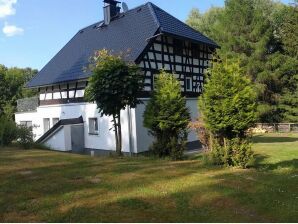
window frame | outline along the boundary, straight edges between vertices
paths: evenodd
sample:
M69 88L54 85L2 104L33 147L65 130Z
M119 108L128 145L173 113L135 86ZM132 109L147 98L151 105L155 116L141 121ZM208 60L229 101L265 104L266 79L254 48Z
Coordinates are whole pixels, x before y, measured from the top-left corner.
M193 81L192 77L186 77L185 80L185 91L188 92L192 92L193 91L193 87L192 83L193 85ZM187 84L188 86L188 80L189 82L189 88L188 88Z
M53 126L59 122L60 120L61 119L57 117L53 117L55 118L52 118L52 126ZM53 122L56 120L58 122Z
M50 123L50 118L43 118L43 123L44 133L48 132L51 128ZM48 127L46 131L46 128L45 121L47 120L48 122Z
M88 134L90 135L94 135L98 136L99 134L99 121L98 123L99 119L96 117L91 117L89 118L88 119ZM93 126L94 124L94 130L91 130L91 126L91 122L93 122L95 121L95 125L94 123L92 123Z

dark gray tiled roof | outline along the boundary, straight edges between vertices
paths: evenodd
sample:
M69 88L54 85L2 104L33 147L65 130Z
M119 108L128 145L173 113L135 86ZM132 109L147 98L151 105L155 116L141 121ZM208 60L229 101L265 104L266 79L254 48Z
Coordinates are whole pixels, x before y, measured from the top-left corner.
M205 43L214 47L218 46L213 41L196 31L174 17L162 10L152 3L147 3L143 5L128 11L113 21L107 26L100 28L102 22L96 23L83 29L77 33L47 65L28 83L27 87L38 87L70 81L85 79L90 76L90 72L86 72L84 69L89 63L89 58L93 55L95 51L105 48L117 52L130 50L130 55L128 59L132 61L136 61L148 44L147 39L158 33L162 32L199 42Z

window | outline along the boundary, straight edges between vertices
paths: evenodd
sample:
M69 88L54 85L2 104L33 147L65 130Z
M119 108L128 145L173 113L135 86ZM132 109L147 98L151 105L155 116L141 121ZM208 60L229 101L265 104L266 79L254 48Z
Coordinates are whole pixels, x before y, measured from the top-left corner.
M40 93L40 100L45 100L45 98L46 94L42 93L41 95Z
M98 135L99 130L98 127L98 119L96 118L89 118L89 134L94 135Z
M61 95L60 92L57 92L53 93L53 99L61 99Z
M53 118L52 120L53 126L59 122L59 118Z
M49 118L45 118L43 119L44 129L44 133L46 133L49 129L50 131L50 119Z
M186 84L185 82L186 87L186 91L191 92L192 90L192 78L190 77L186 77Z
M28 128L32 127L32 121L20 121L20 125L23 126L28 127Z
M84 97L85 90L77 90L76 93L76 98L80 98Z
M69 93L69 98L74 98L75 96L75 91L74 90L70 90Z
M62 99L66 99L67 97L67 91L63 91L62 93L61 91Z
M45 99L48 100L52 100L53 96L52 97L52 93L46 93L46 95Z

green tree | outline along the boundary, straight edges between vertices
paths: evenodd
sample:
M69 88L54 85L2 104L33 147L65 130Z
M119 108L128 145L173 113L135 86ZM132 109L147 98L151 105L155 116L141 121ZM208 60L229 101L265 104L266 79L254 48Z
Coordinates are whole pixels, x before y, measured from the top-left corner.
M277 15L276 27L277 35L279 35L281 41L286 52L292 57L298 58L298 5L298 0L295 0L295 2L288 6L283 6Z
M202 15L197 11L193 10L188 19L188 24L215 40L221 47L217 52L221 58L228 58L236 61L240 61L240 66L244 73L248 75L255 85L258 96L258 119L262 122L278 122L282 120L284 111L279 106L281 97L289 83L293 84L292 78L297 72L297 59L293 56L297 50L297 34L297 8L293 6L289 6L270 0L226 0L224 8L212 8ZM291 50L295 52L290 53Z
M245 136L245 131L254 125L256 118L256 95L254 89L250 80L243 75L238 63L224 63L214 62L212 67L209 71L210 73L210 77L204 87L204 93L199 100L199 109L202 113L203 119L207 127L214 135L218 135L224 138L232 139L232 138Z
M283 74L287 74L282 77L284 85L282 88L283 90L280 100L279 108L282 112L284 122L298 122L298 21L298 2L297 0L291 5L287 6L283 6L276 15L275 18L276 35L278 36L283 45L284 52L284 60L280 60L281 68Z
M294 82L296 86L293 88L292 89L290 88L285 89L280 101L281 101L279 108L283 111L283 120L287 122L289 122L298 123L298 74L294 76Z
M159 157L170 156L174 159L181 159L187 139L187 128L190 121L190 114L186 104L185 98L181 96L181 89L179 81L171 74L162 71L158 76L155 83L155 89L153 95L145 109L144 116L144 126L149 129L149 133L155 138L152 149Z
M112 116L115 134L116 146L116 151L118 155L122 155L122 142L121 119L121 111L127 107L135 108L141 101L137 97L139 92L142 91L144 78L141 74L139 68L133 63L125 61L125 54L120 54L116 55L107 50L102 50L97 52L93 58L93 63L89 66L93 73L89 80L88 86L86 90L86 99L91 102L96 102L100 115Z
M6 104L8 92L7 89L7 84L5 79L5 75L6 69L4 66L0 65L0 118L4 113L4 108Z
M256 95L250 79L245 77L242 72L238 63L226 63L214 62L212 67L209 71L210 73L207 82L204 86L204 94L199 99L199 110L206 127L211 134L210 144L211 146L211 151L210 155L213 163L218 164L246 167L251 160L253 156L249 143L247 140L246 131L255 124L256 116Z
M210 38L214 40L220 40L221 30L221 25L220 20L224 11L223 8L217 7L211 7L210 9L203 14L197 9L196 8L192 9L190 13L186 22L189 25L195 29L206 35Z
M26 83L37 73L37 70L32 69L28 68L23 69L14 67L15 68L8 68L3 65L0 65L0 115L5 114L7 118L13 119L13 115L16 111L16 105L17 100L22 98L29 97L36 95L38 91L25 88Z

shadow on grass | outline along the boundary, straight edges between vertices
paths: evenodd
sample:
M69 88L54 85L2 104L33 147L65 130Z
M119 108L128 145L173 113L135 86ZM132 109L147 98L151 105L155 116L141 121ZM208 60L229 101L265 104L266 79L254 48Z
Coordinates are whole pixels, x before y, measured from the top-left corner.
M55 217L50 221L59 222L63 221L72 222L161 222L296 222L296 201L295 196L296 178L292 177L295 170L288 174L270 173L260 172L253 170L235 170L230 172L220 172L211 176L202 183L198 178L197 181L182 185L177 191L170 191L163 194L158 194L158 188L151 193L147 194L127 194L124 189L119 189L119 196L107 201L76 206L62 212L58 210ZM144 182L142 188L151 188L156 180L152 180L152 182ZM281 164L286 167L287 163ZM141 186L135 186L137 189ZM170 188L174 186L169 185Z
M254 136L253 138L253 142L256 143L280 143L295 142L297 141L298 143L298 138L296 137L285 137L279 136L281 137L271 136L273 137L269 136L257 135L259 136Z
M271 171L279 169L288 168L292 169L293 170L298 170L298 159L295 159L287 160L275 163L266 163L266 159L270 158L269 157L269 156L258 154L256 154L254 163L252 167L253 168L264 171Z
M185 161L175 162L145 159L90 159L83 157L75 158L61 155L66 164L52 163L49 157L35 155L36 160L44 159L49 160L48 166L31 168L32 175L36 174L38 179L32 179L28 176L7 172L5 178L0 177L0 217L0 221L26 221L32 213L37 216L35 221L50 222L292 222L296 221L297 179L296 175L298 159L263 165L266 156L257 156L257 162L262 169L254 170L238 170L214 168L208 170L195 161ZM281 168L290 168L289 173L269 172L265 171ZM98 178L99 182L89 182L94 177ZM198 159L203 159L202 155L198 155ZM18 214L19 219L14 218ZM31 164L26 165L29 169ZM28 161L32 161L31 156Z

